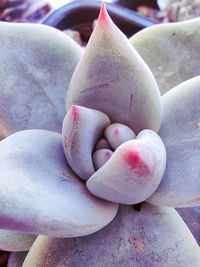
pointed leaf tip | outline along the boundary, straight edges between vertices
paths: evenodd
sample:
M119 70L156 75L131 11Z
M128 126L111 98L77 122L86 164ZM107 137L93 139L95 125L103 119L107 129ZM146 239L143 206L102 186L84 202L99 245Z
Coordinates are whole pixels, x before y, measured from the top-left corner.
M103 4L102 6L98 22L90 38L82 58L73 75L68 91L66 105L67 112L73 104L101 111L110 118L112 123L120 123L127 126L137 133L144 129L151 129L157 132L159 130L162 116L162 104L159 89L153 76L149 68L137 52L130 44L127 38L118 28L111 19Z
M98 19L98 24L103 24L101 23L106 24L109 22L110 18L108 13L106 9L105 3L103 1L102 3L99 16Z

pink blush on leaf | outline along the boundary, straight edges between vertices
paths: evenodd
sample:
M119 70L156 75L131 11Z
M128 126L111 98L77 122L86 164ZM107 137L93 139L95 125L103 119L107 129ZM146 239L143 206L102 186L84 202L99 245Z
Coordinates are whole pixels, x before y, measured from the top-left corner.
M72 113L73 116L76 117L78 115L79 111L78 107L76 105L72 105L71 109Z
M152 170L151 172L150 167L147 163L143 161L139 153L136 151L128 150L124 156L124 158L125 162L129 165L131 169L133 169L137 176L143 176L141 177L147 176L151 176L152 174Z

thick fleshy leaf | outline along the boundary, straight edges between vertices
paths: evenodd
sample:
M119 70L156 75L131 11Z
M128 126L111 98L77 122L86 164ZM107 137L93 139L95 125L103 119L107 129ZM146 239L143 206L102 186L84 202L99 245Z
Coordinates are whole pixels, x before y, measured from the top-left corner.
M82 179L87 180L95 171L92 159L92 153L94 149L96 143L100 137L104 130L104 128L110 124L110 120L107 115L99 111L79 106L73 105L65 117L63 124L62 130L63 140L63 145L64 151L67 161L74 172Z
M14 252L10 253L10 254L8 262L7 267L22 267L24 261L27 254L27 252Z
M29 250L35 240L37 236L36 235L26 234L28 233L17 232L9 230L0 229L0 248L1 250L10 251L24 251Z
M167 155L167 164L164 176L158 188L148 201L152 204L176 207L199 206L200 204L200 76L199 76L186 81L169 91L163 96L164 114L161 128L159 133L166 147Z
M92 157L95 168L97 170L103 166L109 159L112 156L113 152L112 150L108 149L99 149L94 152L93 157Z
M80 236L92 233L99 230L111 221L116 214L118 205L94 198L87 190L85 184L80 181L72 172L68 166L64 154L62 144L62 136L58 133L42 130L27 130L13 134L0 142L0 179L1 183L0 198L0 227L3 228L32 233L38 233L56 237L65 237Z
M120 30L116 26L111 19L103 6L96 26L89 41L83 56L73 75L69 88L67 96L67 110L69 110L71 105L75 104L92 108L102 111L109 116L112 122L118 122L127 125L137 133L146 128L158 131L160 126L161 114L161 104L160 93L154 78L151 72L140 56Z
M183 219L184 221L187 225L191 231L194 236L196 240L200 247L200 206L198 207L194 207L182 208L178 208L176 209Z
M118 214L112 223L97 233L82 238L64 239L58 239L41 236L38 237L28 254L25 260L23 267L37 266L38 267L58 267L73 266L80 267L85 266L89 267L106 266L113 267L118 266L139 267L143 266L164 267L199 267L200 259L200 249L191 233L179 215L173 208L157 207L147 204L143 204L140 211L135 210L130 206L122 206Z
M101 137L103 138L100 138L100 140L98 140L95 146L95 150L104 149L112 149L108 143L108 142L105 138Z
M200 55L199 50L200 34L199 30L200 26L200 18L195 19L182 22L161 24L149 27L135 34L130 40L130 41L148 65L153 73L160 89L161 93L163 94L171 88L176 86L180 83L195 76L200 75Z
M87 182L87 187L90 192L96 196L110 201L125 204L133 204L141 202L148 198L157 188L163 176L166 163L166 151L161 139L156 133L151 130L144 130L137 136L136 140L127 141L118 147L108 161L97 171L91 176Z
M125 125L118 123L114 123L108 126L107 126L104 132L104 134L109 143L113 149L115 149L120 145L125 142L129 140L135 139L136 137L135 133L130 128Z
M0 22L0 118L0 131L6 136L14 131L28 129L37 128L53 130L61 133L62 121L65 115L65 98L67 93L67 89L74 70L82 54L82 49L72 40L63 33L50 27L43 25L20 23L12 23Z

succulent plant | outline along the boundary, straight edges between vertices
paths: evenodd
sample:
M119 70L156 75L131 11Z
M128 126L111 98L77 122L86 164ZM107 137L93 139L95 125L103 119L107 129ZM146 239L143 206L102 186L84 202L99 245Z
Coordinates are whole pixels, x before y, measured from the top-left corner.
M60 31L40 25L1 23L0 31L1 81L0 100L1 134L5 137L0 143L0 176L1 180L0 203L0 248L13 251L9 264L14 267L15 261L21 262L25 254L16 253L30 248L22 267L39 266L133 266L200 267L200 249L195 239L175 208L184 207L200 206L199 128L200 112L200 76L193 77L192 72L180 81L172 71L167 73L167 77L173 77L173 88L168 87L158 73L164 73L164 69L154 67L164 59L153 56L148 39L160 32L157 38L159 48L156 52L166 58L168 54L160 48L163 41L159 36L169 37L169 42L176 40L184 41L184 37L190 36L188 24L162 25L151 27L133 36L129 41L111 20L103 3L99 18L85 51ZM187 23L196 25L199 20ZM145 61L152 67L153 75Z

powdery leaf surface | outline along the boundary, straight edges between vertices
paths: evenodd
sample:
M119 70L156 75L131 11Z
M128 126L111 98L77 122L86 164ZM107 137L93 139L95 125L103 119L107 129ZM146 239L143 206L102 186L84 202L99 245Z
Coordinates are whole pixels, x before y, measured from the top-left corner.
M14 134L6 138L0 142L0 179L1 183L0 198L0 227L3 228L32 233L38 233L56 237L67 237L80 236L92 233L102 228L112 220L117 213L118 205L94 198L87 190L85 184L80 181L74 174L68 166L64 154L62 144L62 136L57 133L44 130L26 130Z
M148 267L167 267L171 266L176 267L199 267L200 259L200 250L198 245L191 234L189 230L176 211L172 208L156 207L148 204L144 204L139 212L135 210L130 206L121 206L118 214L112 223L97 233L82 238L64 239L58 239L41 236L38 237L27 256L23 265L23 267L35 266L40 267L54 267L52 266L63 267L67 266L74 267L80 267L84 266L93 267L101 267L105 266L114 267L118 266L139 267L143 266Z
M180 83L186 80L194 77L200 75L200 55L199 51L200 35L199 29L200 27L200 18L194 19L182 22L161 24L149 27L137 33L130 38L131 43L139 53L148 65L154 75L159 87L161 94L163 94L170 89L176 86Z
M17 232L9 230L0 229L0 249L6 251L24 251L29 250L35 240L37 236L21 232Z
M0 132L6 136L11 133L20 130L37 128L53 130L61 133L62 121L65 115L65 99L70 80L75 68L79 61L82 54L82 49L75 42L60 31L44 25L21 23L12 23L0 22L0 79L1 83L0 88Z
M103 6L102 7L98 22L91 36L86 48L83 56L73 75L69 88L66 101L67 111L74 104L96 109L103 112L108 115L112 122L116 122L124 124L130 127L133 131L137 133L142 130L148 128L158 132L161 119L161 102L160 93L154 78L150 70L134 48L131 45L126 37L114 24Z
M200 206L200 123L200 76L197 76L182 83L166 93L163 97L163 107L164 111L162 123L159 133L166 147L167 155L167 164L163 179L153 195L148 200L151 204L176 207L181 207Z
M160 183L165 169L166 161L166 152L164 144L158 135L151 130L143 130L138 135L136 139L125 142L118 147L108 161L89 178L86 185L89 191L97 197L118 203L125 204L135 204L146 200L156 189Z

